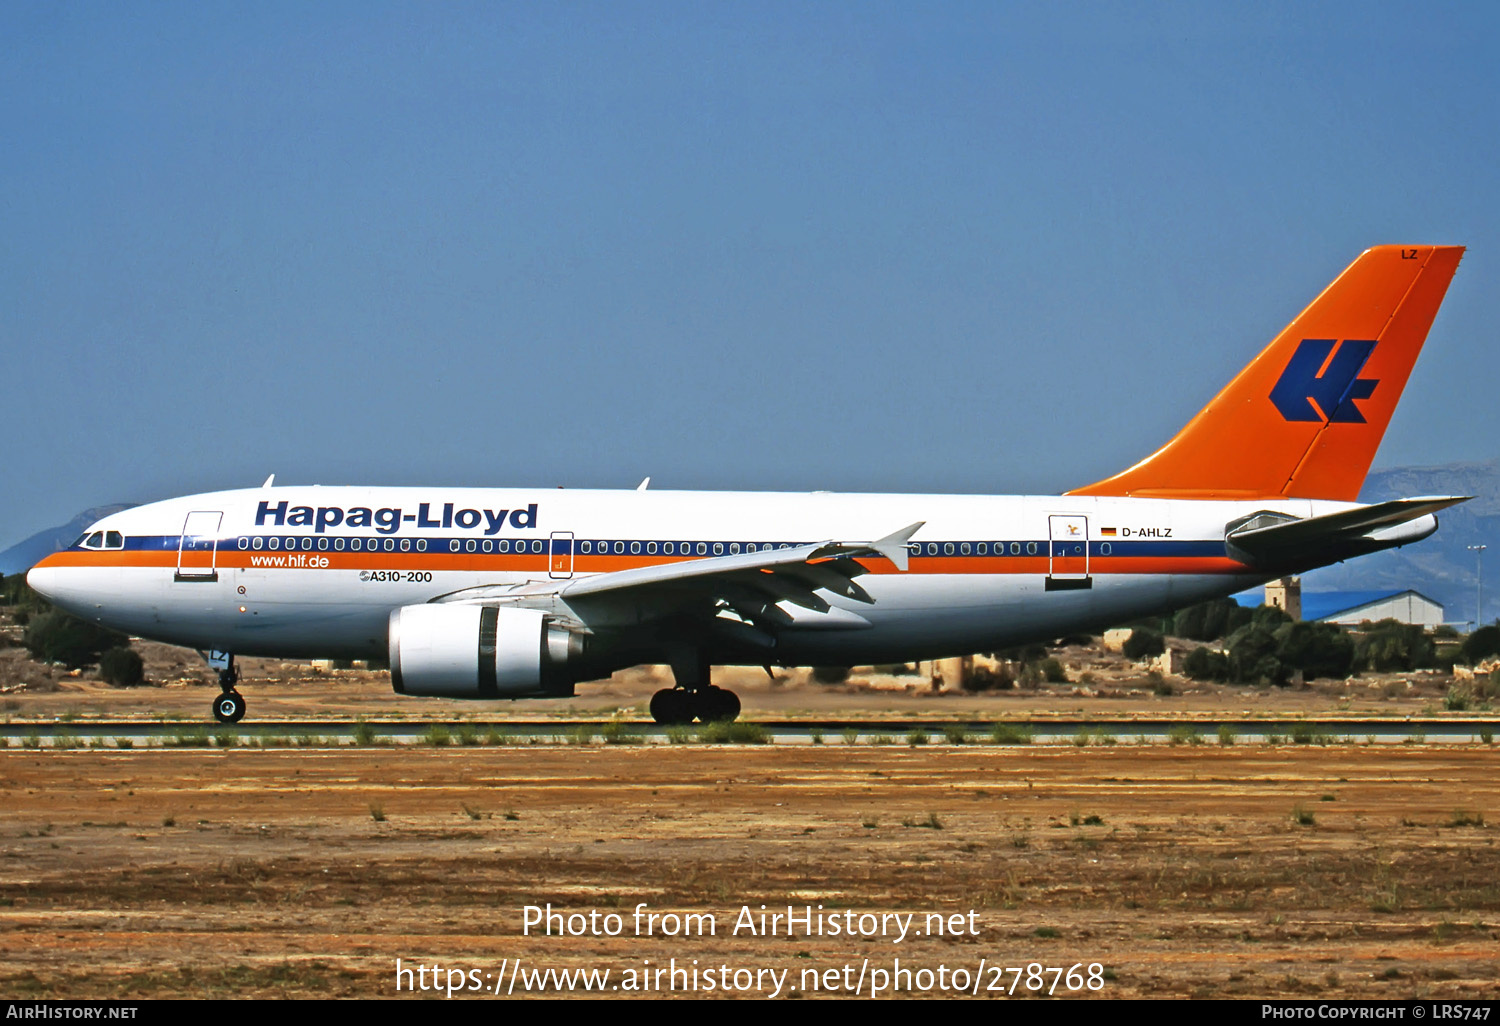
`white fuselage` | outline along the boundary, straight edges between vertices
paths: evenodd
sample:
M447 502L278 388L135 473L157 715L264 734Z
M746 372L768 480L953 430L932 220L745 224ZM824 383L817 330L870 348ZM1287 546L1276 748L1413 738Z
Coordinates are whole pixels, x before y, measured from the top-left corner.
M1352 508L1354 504L1313 500L1200 501L1088 497L324 487L277 487L202 494L133 508L101 520L90 531L119 532L88 548L76 546L45 559L29 576L34 587L73 613L125 632L202 649L288 657L383 656L391 611L469 589L553 582L639 567L812 542L877 538L919 520L906 572L884 559L861 559L870 572L858 578L873 604L830 595L826 613L794 606L770 656L729 643L708 642L710 663L863 664L965 654L1101 626L1235 592L1269 578L1225 553L1225 524L1264 509L1304 518ZM631 630L647 616L637 605L603 599L560 604L599 639L645 659L655 653L631 648Z

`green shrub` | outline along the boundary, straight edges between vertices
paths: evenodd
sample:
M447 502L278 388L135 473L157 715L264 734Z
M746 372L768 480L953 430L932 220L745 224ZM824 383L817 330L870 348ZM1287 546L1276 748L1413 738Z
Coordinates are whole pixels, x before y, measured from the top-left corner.
M605 743L614 745L643 743L644 737L633 729L630 724L618 719L613 719L600 730Z
M994 744L1010 745L1031 744L1033 739L1033 731L1029 725L998 722L993 725L990 734L990 739Z
M1230 680L1230 661L1225 653L1201 646L1188 653L1183 664L1183 672L1190 679L1198 681L1224 682Z
M989 666L981 665L973 668L971 672L965 675L962 681L963 690L973 692L979 692L991 690L1009 690L1015 686L1015 678L1005 665L993 669Z
M131 687L139 685L144 682L144 663L142 657L127 645L114 647L103 652L100 657L99 667L101 678L111 685L121 687Z
M112 648L128 646L128 639L123 634L89 623L58 609L51 609L31 619L22 641L34 660L61 664L73 670L97 662L104 651Z
M706 743L765 744L770 743L771 737L762 725L751 722L737 720L732 722L716 721L703 725L698 735L699 741Z
M969 743L969 733L966 727L961 724L948 724L942 729L946 740L949 744L961 745Z
M1187 744L1192 745L1201 745L1202 737L1197 728L1190 725L1176 725L1169 728L1167 732L1168 742L1173 745Z
M1471 665L1476 664L1489 656L1500 655L1500 625L1490 624L1477 629L1466 638L1460 648L1460 654L1463 661Z
M1041 661L1038 668L1047 683L1067 683L1069 679L1065 669L1058 659L1051 656Z
M1122 647L1122 653L1134 662L1161 655L1165 650L1165 642L1162 634L1143 628L1136 628Z

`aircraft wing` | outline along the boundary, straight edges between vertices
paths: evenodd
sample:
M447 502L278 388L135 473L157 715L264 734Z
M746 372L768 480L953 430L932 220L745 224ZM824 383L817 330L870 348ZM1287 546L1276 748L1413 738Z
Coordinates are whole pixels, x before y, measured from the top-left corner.
M1271 570L1321 566L1368 551L1421 540L1437 529L1435 513L1471 497L1437 496L1399 499L1312 518L1291 519L1275 514L1256 515L1237 525L1231 524L1225 540L1231 554L1258 568Z
M821 591L870 605L875 600L853 579L869 571L858 559L886 558L904 572L908 566L908 541L926 522L918 522L877 540L865 542L824 541L779 549L695 559L558 581L538 582L512 587L496 586L467 589L440 598L445 602L501 602L534 605L559 600L573 608L631 602L647 617L696 612L712 616L727 610L747 625L768 629L795 624L840 629L869 626L858 614L832 607ZM798 608L804 615L784 610L783 603Z

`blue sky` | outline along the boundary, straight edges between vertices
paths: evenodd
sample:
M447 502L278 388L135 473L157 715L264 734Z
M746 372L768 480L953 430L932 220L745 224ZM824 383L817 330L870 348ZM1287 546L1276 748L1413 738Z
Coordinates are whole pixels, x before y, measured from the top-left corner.
M1500 111L1494 4L530 4L6 4L0 9L0 405L9 434L0 504L0 548L99 503L277 482L631 487L649 473L654 487L1051 493L1106 476L1157 448L1365 246L1390 241L1471 246L1376 462L1377 467L1497 457L1495 276L1500 272Z

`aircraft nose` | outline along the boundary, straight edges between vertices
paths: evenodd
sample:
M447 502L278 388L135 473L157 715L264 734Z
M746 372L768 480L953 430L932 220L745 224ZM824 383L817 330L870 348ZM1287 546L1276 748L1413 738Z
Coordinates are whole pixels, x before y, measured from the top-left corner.
M49 600L56 598L58 572L56 568L37 566L29 570L26 575L26 583L31 589Z

